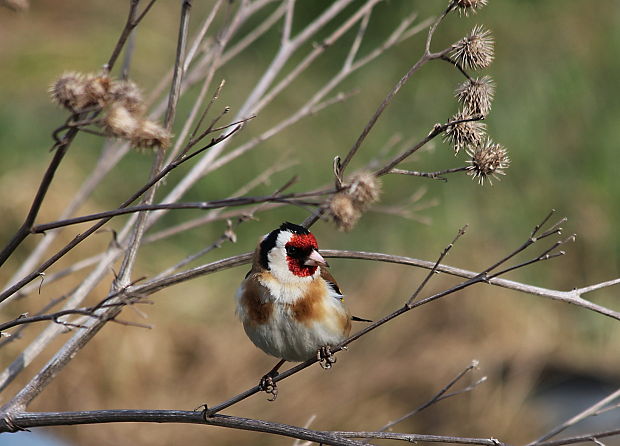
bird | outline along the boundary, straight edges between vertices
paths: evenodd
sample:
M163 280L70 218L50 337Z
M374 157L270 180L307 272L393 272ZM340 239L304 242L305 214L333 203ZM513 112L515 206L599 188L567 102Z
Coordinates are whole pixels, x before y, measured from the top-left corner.
M356 317L352 317L339 287L327 268L328 264L319 252L315 236L305 227L286 221L261 239L253 255L252 266L236 292L236 312L243 325L246 334L255 345L266 353L280 359L276 366L260 380L258 388L271 395L270 402L277 398L277 386L273 380L278 374L278 370L286 361L301 362L316 356L323 368L330 368L336 359L329 350L349 337L351 330L351 321L371 321Z

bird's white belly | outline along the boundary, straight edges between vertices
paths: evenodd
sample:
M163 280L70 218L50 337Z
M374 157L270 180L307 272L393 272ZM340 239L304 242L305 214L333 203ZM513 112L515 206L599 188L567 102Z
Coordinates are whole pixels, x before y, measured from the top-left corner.
M255 345L270 355L290 361L304 361L314 356L320 348L327 345L334 346L344 340L343 333L332 330L328 324L316 322L308 324L298 322L291 313L290 309L276 304L272 317L268 323L259 325L244 323L244 328L248 336Z

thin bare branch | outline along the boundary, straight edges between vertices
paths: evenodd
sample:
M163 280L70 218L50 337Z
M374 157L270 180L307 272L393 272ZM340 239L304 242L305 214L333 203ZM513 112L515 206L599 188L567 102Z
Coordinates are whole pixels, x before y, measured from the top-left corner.
M539 446L544 444L548 444L547 440L553 437L572 426L595 414L604 407L620 398L620 388L578 414L552 429L547 433L527 445L528 446ZM568 443L560 443L564 445Z
M400 154L390 161L383 167L374 172L376 176L382 176L391 172L397 165L410 156L433 139L445 131L449 127L462 122L476 121L485 118L481 115L476 115L468 118L451 121L441 124L436 124L426 137L418 142L410 148L405 150Z
M598 439L603 438L616 436L620 435L620 429L614 429L612 430L604 431L580 435L556 440L546 441L536 444L542 446L559 446L571 444L582 443L597 442Z
M406 304L410 306L431 278L436 273L438 268L442 261L460 237L464 235L467 229L467 225L460 229L455 237L451 243L443 250L435 264L423 281L421 282L419 286L409 299Z
M424 172L408 170L394 168L386 173L391 174L397 174L422 177L440 180L443 181L447 181L447 178L441 176L452 173L464 172L468 171L467 166L461 167L448 169L432 172Z
M384 432L405 420L410 418L429 407L445 398L463 393L462 391L459 391L448 394L445 393L449 390L469 372L478 367L478 361L474 360L466 368L461 371L446 385L429 400L415 409L397 419L386 424L377 431ZM463 391L469 391L476 387L479 383L484 382L479 380L475 385L466 387Z
M262 432L337 446L358 446L364 443L339 436L328 431L315 431L295 426L254 419L219 415L212 417L205 421L200 412L190 411L164 410L101 410L99 411L64 412L46 412L14 413L0 420L0 432L13 432L34 427L129 422L176 423L203 424L258 432Z
M110 219L103 219L98 222L87 230L76 237L59 251L43 263L34 271L5 290L0 295L0 303L10 297L17 291L27 284L38 277L43 272L76 246L91 235L99 230ZM155 184L164 177L171 171L183 163L191 159L206 150L225 140L237 132L240 128L239 126L228 133L213 140L208 144L192 153L170 163L140 189L127 200L121 204L120 208L126 207L151 188Z
M388 93L362 131L362 132L349 151L341 164L341 176L356 153L376 123L387 107L392 101L394 97L400 90L417 71L428 62L435 58L429 52L431 41L436 28L453 6L453 1L446 11L436 21L429 29L427 40L425 53L417 60L405 74Z
M43 233L48 230L91 221L103 219L109 219L115 216L123 215L146 211L161 210L199 209L204 210L268 202L290 202L294 199L298 198L315 197L333 193L333 190L323 190L323 191L300 193L294 193L283 195L275 195L251 197L245 197L231 198L206 202L169 203L149 204L142 204L134 206L121 208L80 217L71 218L66 220L38 225L33 228L33 232L38 233Z

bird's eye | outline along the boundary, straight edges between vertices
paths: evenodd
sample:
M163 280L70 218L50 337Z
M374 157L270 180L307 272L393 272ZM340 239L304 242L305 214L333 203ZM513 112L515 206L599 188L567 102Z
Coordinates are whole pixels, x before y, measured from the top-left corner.
M301 250L298 248L294 246L286 246L286 252L289 257L297 257L301 255Z

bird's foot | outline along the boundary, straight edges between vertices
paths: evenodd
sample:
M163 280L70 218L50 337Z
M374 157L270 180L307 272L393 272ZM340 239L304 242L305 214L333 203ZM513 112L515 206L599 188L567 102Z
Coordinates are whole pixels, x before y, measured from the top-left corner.
M331 368L334 363L336 363L337 359L333 354L329 346L322 346L317 352L317 360L322 368L326 370Z
M272 396L268 398L268 401L275 401L278 394L278 390L276 382L273 379L278 375L278 371L272 371L263 376L260 381L258 385L259 389L263 391Z

